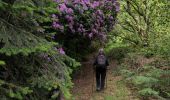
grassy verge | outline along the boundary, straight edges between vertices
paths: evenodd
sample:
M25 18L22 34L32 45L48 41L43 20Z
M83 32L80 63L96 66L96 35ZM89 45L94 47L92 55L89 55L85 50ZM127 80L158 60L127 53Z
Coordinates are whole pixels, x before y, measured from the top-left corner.
M105 96L105 100L128 100L129 96L128 98L129 94L129 92L124 82L120 81L117 81L119 82L115 82L117 83L115 84L117 88L115 91L114 95L111 95Z

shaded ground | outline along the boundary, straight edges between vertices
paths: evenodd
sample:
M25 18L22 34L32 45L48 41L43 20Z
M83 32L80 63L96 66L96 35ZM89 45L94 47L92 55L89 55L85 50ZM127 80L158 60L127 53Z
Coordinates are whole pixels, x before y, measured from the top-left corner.
M88 62L83 62L82 65L83 65L81 69L74 79L73 78L74 88L72 90L73 97L72 100L140 100L136 98L135 98L125 85L119 80L121 80L121 76L114 76L112 71L113 71L116 66L115 60L110 63L109 69L107 73L107 88L105 88L105 90L98 92L95 91L96 87L95 86L95 82L93 70L92 66L93 60L92 56Z

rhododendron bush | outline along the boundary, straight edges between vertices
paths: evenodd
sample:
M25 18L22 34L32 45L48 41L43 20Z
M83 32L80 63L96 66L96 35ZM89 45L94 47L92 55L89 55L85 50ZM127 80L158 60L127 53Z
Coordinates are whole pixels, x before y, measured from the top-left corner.
M106 34L112 30L114 26L115 25L117 12L119 11L119 2L118 4L117 0L102 0L98 1L92 0L94 1L86 0L55 0L54 3L55 1L58 5L56 9L60 10L58 14L54 14L52 15L53 21L52 25L54 29L58 31L58 33L69 34L79 34L83 36L87 37L90 39L98 38L99 39L105 40L106 38Z

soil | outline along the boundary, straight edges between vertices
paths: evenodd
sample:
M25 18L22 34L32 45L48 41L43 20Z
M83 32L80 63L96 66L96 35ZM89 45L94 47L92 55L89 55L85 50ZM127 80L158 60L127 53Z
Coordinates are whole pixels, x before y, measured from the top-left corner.
M121 82L122 78L121 76L114 76L113 73L114 68L117 68L116 61L114 60L110 62L109 70L107 72L107 85L106 85L104 90L102 91L97 92L96 89L95 84L95 78L93 70L93 66L92 65L94 60L92 56L91 55L88 59L90 60L86 62L82 62L82 66L78 73L76 75L73 79L74 86L72 90L71 91L73 95L72 98L72 100L140 100L132 94L131 90L128 89L125 84Z

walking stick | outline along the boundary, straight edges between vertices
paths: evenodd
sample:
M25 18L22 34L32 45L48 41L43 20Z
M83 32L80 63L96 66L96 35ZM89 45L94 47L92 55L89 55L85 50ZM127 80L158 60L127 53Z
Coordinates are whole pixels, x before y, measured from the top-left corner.
M93 76L92 88L92 92L93 94L94 82L94 74L95 72L93 68L93 74L92 78Z
M106 70L106 79L105 77L106 88L107 90L107 80L108 82L107 77L107 73L108 67Z

